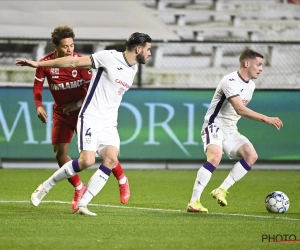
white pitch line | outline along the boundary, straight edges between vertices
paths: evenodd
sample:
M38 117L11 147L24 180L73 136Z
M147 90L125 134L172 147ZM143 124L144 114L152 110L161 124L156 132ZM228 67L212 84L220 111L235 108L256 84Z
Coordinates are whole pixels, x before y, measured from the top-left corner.
M127 206L121 206L105 204L89 204L89 206L102 207L118 208L129 209L143 210L150 211L157 211L174 212L178 212L182 213L187 211L185 210L168 209L154 208L133 207ZM252 215L248 214L235 214L227 213L209 212L207 215L218 215L244 217L256 218L271 219L287 220L294 221L300 221L300 218L289 218L287 217L269 216ZM31 203L28 201L8 201L0 200L0 203ZM67 204L71 204L70 202L58 201L43 201L43 203L52 203ZM205 215L207 214L206 213L202 213L201 215Z

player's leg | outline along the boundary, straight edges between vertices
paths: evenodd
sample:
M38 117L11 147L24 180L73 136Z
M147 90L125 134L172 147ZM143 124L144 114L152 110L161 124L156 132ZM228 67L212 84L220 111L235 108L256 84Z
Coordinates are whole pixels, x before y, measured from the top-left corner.
M51 176L45 181L41 184L38 187L35 191L31 196L31 201L34 206L38 206L47 193L55 186L57 182L67 179L75 175L81 171L93 165L95 162L97 139L97 132L92 129L94 126L96 121L94 119L90 119L90 121L84 122L82 118L78 123L77 131L81 131L78 135L78 146L80 153L79 159L72 160L66 163Z
M87 209L87 206L92 199L99 193L106 183L110 175L113 168L117 165L118 161L118 157L120 145L120 138L116 127L101 127L97 126L97 144L100 147L96 150L102 159L102 163L99 168L94 174L89 181L87 186L87 190L80 201L78 205L78 209L73 211L73 213L77 213L87 215L97 215L91 212Z
M212 174L218 165L221 159L222 155L222 148L218 145L209 145L206 152L207 156L207 160L199 170L198 170L196 178L193 189L192 196L188 205L187 210L189 212L208 212L208 209L203 207L201 203L200 202L201 194L211 178ZM210 163L213 162L214 164Z
M214 171L219 164L221 160L222 156L222 144L223 136L222 132L216 125L211 125L205 129L202 134L202 139L204 143L204 150L207 156L207 160L199 170L198 170L196 178L193 189L192 196L188 205L187 210L189 212L207 212L209 209L204 208L200 202L201 195L204 189L208 183Z
M127 176L125 175L120 163L119 161L118 163L112 170L112 172L117 179L118 180L120 195L120 199L121 203L125 204L126 203L129 201L130 195L129 181Z
M130 194L129 181L127 176L125 175L121 165L118 160L118 163L113 167L112 171L113 175L117 178L119 186L120 196L120 202L124 204L128 202L130 198ZM104 145L110 145L114 146L119 150L120 141L117 129L114 127L110 128L105 128L99 133L101 134L100 143Z
M58 163L59 167L61 167L66 163L72 160L68 155L69 143L59 143L57 144L53 144L53 149L56 159ZM76 173L76 175L70 178L68 178L68 180L72 186L76 189L78 186L82 185L82 183L79 176Z
M45 181L41 184L38 187L35 191L31 196L31 201L34 206L38 206L47 193L56 185L56 183L69 178L75 175L85 169L91 166L95 163L95 152L91 151L87 151L89 152L85 152L85 160L82 160L83 156L83 153L80 154L80 158L75 160L72 160L66 163L51 176Z
M222 199L222 197L226 198L226 196L228 189L247 174L251 170L251 166L256 162L257 158L257 154L253 146L247 138L240 134L236 134L236 135L228 137L228 139L224 143L224 150L227 155L231 158L239 157L241 158L233 167L230 171L228 175L221 185L216 189L211 192L212 196L218 200ZM218 203L222 206L227 206L227 201Z
M87 186L87 190L83 196L78 204L78 208L73 209L73 213L81 214L86 215L90 215L94 216L97 214L90 212L87 208L87 206L90 202L102 189L105 186L114 166L116 165L118 161L117 157L119 152L117 148L113 146L106 146L100 150L100 155L103 161L99 168L96 171L90 179Z
M74 126L75 119L72 119L68 122L63 119L58 119L56 114L53 119L52 139L53 149L56 159L60 168L67 162L72 161L68 154L69 146L71 141L74 134L75 127ZM78 174L76 174L68 179L69 183L74 187L74 195L72 201L72 208L75 208L86 189L86 186L82 182Z
M241 158L233 167L230 171L229 175L227 177L221 185L220 187L224 189L224 190L228 190L234 183L238 181L242 178L251 170L251 166L256 162L258 156L252 144L250 143L246 143L241 146L238 147L238 149L234 155Z

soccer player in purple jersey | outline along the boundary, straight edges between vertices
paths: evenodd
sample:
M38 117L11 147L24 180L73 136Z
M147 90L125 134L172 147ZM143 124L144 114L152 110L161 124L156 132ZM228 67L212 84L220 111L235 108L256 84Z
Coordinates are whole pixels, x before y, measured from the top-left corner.
M237 123L242 116L252 120L263 122L273 126L278 130L284 125L278 117L270 117L256 112L246 107L250 100L255 89L255 85L252 79L257 79L260 74L263 70L263 56L251 49L247 49L241 53L239 60L240 64L239 70L224 76L218 85L204 119L201 134L204 145L204 150L208 159L198 171L194 185L191 199L187 206L187 212L208 212L208 209L203 206L200 201L201 194L208 183L214 171L220 163L223 152L231 159L236 158L241 158L232 168L229 174L222 184L211 192L211 196L216 199L219 205L223 206L227 205L226 195L229 188L247 174L256 161L258 156L251 142L243 135L238 132Z
M138 68L138 63L145 64L147 59L151 54L151 44L152 40L147 34L136 32L131 35L126 43L126 48L125 52L118 52L114 50L107 50L96 52L90 56L78 57L65 57L47 61L39 62L23 60L17 60L16 66L30 66L36 68L41 67L64 68L93 68L93 74L87 94L80 111L77 124L78 138L78 144L80 155L79 159L71 160L65 164L48 179L38 186L34 193L31 196L31 201L34 206L38 206L44 197L55 185L58 182L71 177L83 170L93 165L95 161L96 154L102 158L102 163L88 183L86 191L79 202L77 207L73 209L73 213L95 216L96 214L88 210L87 206L92 199L99 193L106 183L113 169L118 163L118 157L120 144L120 140L117 128L117 121L118 111L123 95L131 86Z

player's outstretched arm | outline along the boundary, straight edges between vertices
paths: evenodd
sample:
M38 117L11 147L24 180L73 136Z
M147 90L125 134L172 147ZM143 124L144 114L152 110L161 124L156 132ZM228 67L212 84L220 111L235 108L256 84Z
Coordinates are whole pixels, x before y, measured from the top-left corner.
M19 66L27 66L35 68L39 67L38 66L38 62L24 59L17 59L16 62L16 64L14 65Z
M22 59L17 59L16 62L16 66L27 66L35 68L40 67L64 68L89 68L92 66L92 62L89 56L81 57L73 57L69 56L67 57L57 58L57 59L39 62Z
M282 121L277 117L269 117L260 113L258 113L244 106L240 97L241 96L237 96L230 99L229 98L229 102L230 102L237 113L239 115L247 118L253 120L264 122L275 127L277 130L281 130L280 129L283 125Z

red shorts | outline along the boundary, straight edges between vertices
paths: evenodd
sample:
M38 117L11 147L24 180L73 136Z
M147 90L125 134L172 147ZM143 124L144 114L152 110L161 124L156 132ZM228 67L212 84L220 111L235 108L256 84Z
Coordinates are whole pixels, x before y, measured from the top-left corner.
M72 140L73 136L76 131L77 120L78 116L78 112L73 112L68 115L68 116L55 113L53 113L52 137L52 144L66 143L70 143Z

